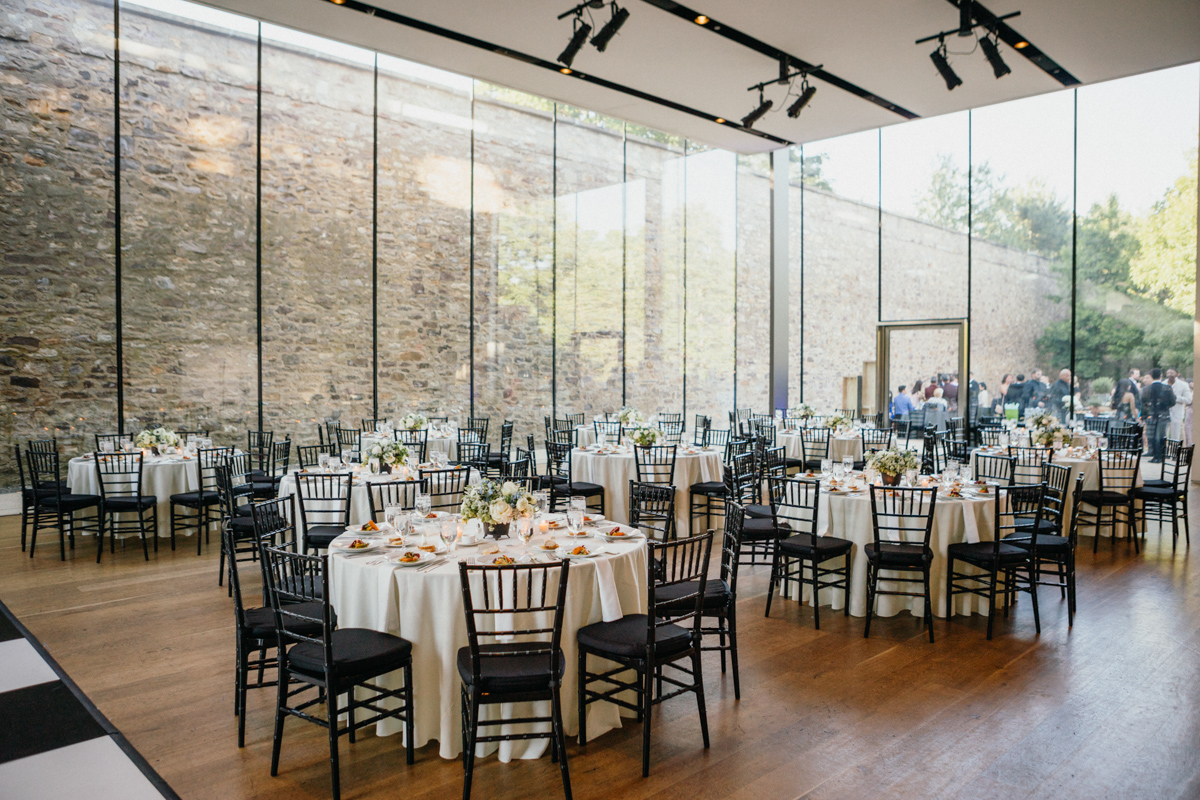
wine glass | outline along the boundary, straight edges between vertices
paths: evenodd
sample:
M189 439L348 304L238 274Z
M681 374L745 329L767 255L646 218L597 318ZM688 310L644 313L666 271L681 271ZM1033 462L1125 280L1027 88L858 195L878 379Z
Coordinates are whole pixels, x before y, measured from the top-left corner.
M340 457L331 455L329 458L328 462L329 470L336 471L342 467L342 461Z
M853 472L854 466L854 458L851 456L843 456L842 463L844 474L849 475Z
M548 512L549 498L549 493L545 490L541 490L533 492L533 498L537 508L537 513L544 516Z
M114 450L114 445L113 441L109 440L105 440L101 442L100 449L102 453L112 453Z
M417 514L422 518L427 518L431 510L431 498L429 494L424 492L418 492L415 498L414 508Z
M398 524L398 519L402 509L400 505L396 504L388 504L385 508L385 524L395 533L399 533Z
M449 514L441 520L440 531L442 541L446 546L449 553L452 554L456 552L458 541L458 520L456 515Z
M330 455L327 453L320 453L318 456L318 465L321 470L326 472L329 471L331 459Z
M833 476L833 469L832 460L828 458L822 458L820 464L821 475L823 480L827 481Z
M905 471L904 476L905 485L909 487L915 487L918 474L918 469L909 469Z
M341 451L341 462L347 465L352 464L354 460L354 454L352 449L346 448Z
M584 519L584 514L582 509L571 507L567 513L567 524L569 533L573 536L579 535L583 529Z
M520 517L517 521L517 529L518 537L523 544L523 548L528 550L529 542L533 534L533 520L528 517Z
M843 464L839 462L832 465L832 473L833 481L840 484L845 475Z

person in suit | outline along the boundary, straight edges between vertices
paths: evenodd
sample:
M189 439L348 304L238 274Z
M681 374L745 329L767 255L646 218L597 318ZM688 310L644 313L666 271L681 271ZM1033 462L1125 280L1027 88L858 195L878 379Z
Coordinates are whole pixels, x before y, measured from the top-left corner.
M1045 380L1043 372L1039 369L1035 369L1026 385L1025 392L1025 408L1046 409L1049 395L1049 388Z
M1018 407L1017 418L1021 421L1024 417L1026 390L1025 375L1020 373L1016 375L1016 380L1010 384L1004 398L1004 405L1016 403Z
M1049 388L1048 397L1048 405L1060 421L1065 421L1069 413L1063 402L1063 397L1072 397L1073 393L1071 370L1062 368L1057 379Z
M1157 367L1151 370L1150 376L1152 381L1146 390L1143 402L1146 424L1146 431L1151 453L1150 463L1162 463L1164 443L1170 423L1170 413L1176 402L1175 392L1162 378L1162 371Z

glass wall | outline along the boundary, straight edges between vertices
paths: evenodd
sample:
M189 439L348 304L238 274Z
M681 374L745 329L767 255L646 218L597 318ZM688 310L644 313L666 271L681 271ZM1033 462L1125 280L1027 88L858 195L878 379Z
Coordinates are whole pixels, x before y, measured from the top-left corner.
M325 418L335 418L347 426L357 427L361 418L373 416L372 343L372 203L374 54L325 39L263 24L262 69L262 263L263 425L268 430L299 431Z
M0 2L0 25L4 30L4 80L0 82L3 117L0 152L0 312L4 322L0 350L0 491L17 487L17 469L11 454L14 443L56 435L64 452L94 449L93 433L117 429L113 147L113 9L110 1L66 0L55 15L29 12L25 3Z
M790 210L792 235L803 227L803 238L790 249L792 266L789 287L792 300L790 370L792 405L800 404L796 388L800 375L804 375L803 400L817 409L856 408L859 381L862 377L864 410L873 411L874 399L871 383L875 359L879 262L879 134L875 130L813 143L793 150ZM803 350L799 347L800 317L796 308L803 309ZM803 277L798 272L803 257Z
M749 407L766 413L770 408L771 282L771 165L769 153L737 157L736 212L736 406ZM711 423L718 428L723 427L722 420L714 418Z
M1145 381L1151 367L1178 370L1190 378L1193 359L1196 264L1197 121L1200 116L1200 68L1192 65L1083 88L1078 91L1078 230L1076 263L1079 286L1076 335L1076 365L1085 402L1108 402L1118 380L1138 369ZM1043 343L1048 355L1061 360L1066 339L1059 328Z
M623 305L625 258L624 223L624 130L621 121L561 104L557 108L556 141L556 277L555 281L556 351L555 361L556 403L559 415L583 412L588 420L602 412L620 409L622 402L624 327Z
M474 210L475 296L475 414L513 421L523 447L526 435L541 432L544 417L552 414L554 363L554 113L551 101L477 82L475 90Z
M472 85L470 79L380 55L378 86L378 159L376 167L378 210L376 226L377 278L378 416L392 418L421 410L440 416L462 416L469 410ZM370 365L361 375L370 381ZM359 297L369 300L369 291Z
M625 318L625 403L640 409L683 410L684 297L684 141L678 137L628 124L626 133Z
M242 431L257 425L255 264L257 23L243 17L213 10L191 19L131 4L122 12L122 207L123 263L122 284L126 426L135 432L161 423L210 432L217 443L232 444L243 441Z
M717 421L726 420L734 405L734 392L736 304L736 156L726 150L707 150L694 145L685 160L685 412L691 417L698 414L712 417L714 427L725 427Z
M1070 362L1069 350L1055 353L1043 346L1048 337L1064 336L1069 345L1070 310L1073 93L1059 92L972 111L972 266L970 342L971 398L977 404L982 391L984 413L1001 413L1004 402L1023 402L1015 394L1007 398L1008 386L1023 374L1029 394L1045 405L1045 389Z

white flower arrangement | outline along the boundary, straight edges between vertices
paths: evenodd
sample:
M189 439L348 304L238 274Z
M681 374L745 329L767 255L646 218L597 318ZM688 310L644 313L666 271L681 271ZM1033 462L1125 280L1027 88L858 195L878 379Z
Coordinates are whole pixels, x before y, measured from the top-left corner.
M662 432L655 428L643 426L634 430L630 435L631 440L638 446L649 447L658 443L663 436Z
M1054 428L1059 426L1059 421L1053 414L1046 412L1040 412L1029 419L1029 425L1036 431L1048 428Z
M1061 441L1066 435L1065 429L1056 424L1056 425L1039 428L1035 429L1031 436L1031 443L1036 446L1052 446L1056 440Z
M161 447L177 447L180 439L174 432L164 427L158 427L152 430L144 430L137 434L134 441L135 446L141 449Z
M810 405L806 403L794 408L789 408L787 414L787 418L795 418L807 420L816 415L815 409Z
M478 486L469 486L464 494L460 510L463 520L478 519L484 523L493 525L508 524L520 517L532 517L536 510L536 504L531 494L512 481L501 484L485 478Z
M427 426L428 422L427 418L423 414L417 413L408 413L398 421L401 429L411 431L421 430Z
M842 415L833 415L825 419L825 426L835 431L838 431L844 428L848 428L852 427L852 421L848 418Z
M626 406L621 409L618 415L618 421L624 426L632 426L640 424L644 419L640 411L633 407Z
M409 447L397 442L376 442L367 449L366 458L371 459L376 459L383 465L390 467L402 465L407 461L409 454Z
M910 470L920 470L920 460L916 452L908 449L889 448L889 449L876 452L870 456L867 466L882 474L893 476L899 476Z
M1070 415L1075 415L1083 412L1084 405L1080 396L1076 394L1074 395L1064 395L1062 398L1062 408Z

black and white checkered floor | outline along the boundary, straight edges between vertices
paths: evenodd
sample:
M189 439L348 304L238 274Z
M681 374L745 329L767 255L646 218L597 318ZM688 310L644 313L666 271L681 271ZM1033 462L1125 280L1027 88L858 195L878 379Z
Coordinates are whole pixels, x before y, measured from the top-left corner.
M87 698L4 605L0 603L0 800L31 800L71 798L94 800L179 800L176 794Z

